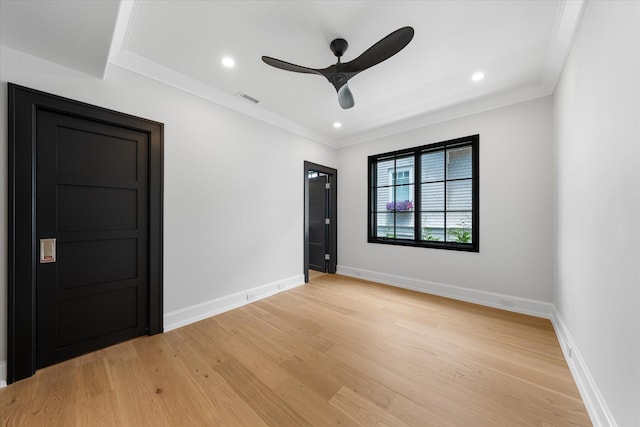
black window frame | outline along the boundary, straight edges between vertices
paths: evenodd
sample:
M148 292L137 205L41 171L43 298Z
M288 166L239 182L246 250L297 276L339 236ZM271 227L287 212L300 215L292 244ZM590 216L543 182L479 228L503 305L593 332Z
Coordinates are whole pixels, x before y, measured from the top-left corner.
M479 237L480 233L479 222L479 134L468 136L390 152L368 156L368 183L367 242L372 243L430 248L474 252L479 252ZM471 223L472 227L471 234L471 243L466 243L443 241L422 240L421 209L421 155L427 152L445 152L451 148L471 147L472 213ZM414 166L414 179L412 184L414 188L414 207L413 211L414 229L413 239L390 237L377 237L377 214L381 212L377 210L377 200L376 193L378 188L376 170L376 166L379 162L393 158L404 158L413 156ZM445 166L445 176L443 182L452 181L447 179ZM448 210L445 202L444 208L445 216ZM447 233L446 222L444 232ZM394 215L398 213L394 211Z

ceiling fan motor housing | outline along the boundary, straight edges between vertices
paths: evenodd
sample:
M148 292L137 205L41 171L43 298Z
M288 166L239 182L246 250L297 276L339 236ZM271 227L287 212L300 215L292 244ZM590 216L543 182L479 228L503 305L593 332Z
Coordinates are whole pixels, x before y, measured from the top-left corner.
M327 74L325 77L333 84L336 89L337 90L338 90L344 85L345 85L353 73L345 73L337 72L335 73Z
M330 48L334 55L338 57L339 59L345 53L348 47L348 43L345 39L339 38L333 40L330 45Z

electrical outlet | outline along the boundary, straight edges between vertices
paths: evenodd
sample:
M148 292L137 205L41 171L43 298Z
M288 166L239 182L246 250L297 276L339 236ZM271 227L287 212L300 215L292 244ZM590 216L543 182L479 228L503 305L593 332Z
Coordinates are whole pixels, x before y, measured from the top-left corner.
M246 295L246 299L250 301L251 300L255 299L255 294L253 293L251 293Z
M507 299L500 299L500 304L503 306L509 307L513 307L515 306L515 302L513 300Z
M285 284L283 283L278 283L277 287L279 291L280 290L281 290L285 288Z

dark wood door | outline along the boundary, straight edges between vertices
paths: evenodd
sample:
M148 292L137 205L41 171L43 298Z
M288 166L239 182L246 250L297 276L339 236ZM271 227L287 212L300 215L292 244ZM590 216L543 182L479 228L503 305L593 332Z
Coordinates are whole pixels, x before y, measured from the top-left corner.
M36 363L39 368L143 334L148 331L148 172L149 142L147 133L71 115L41 110L37 113L36 144L36 247L40 248L39 239L56 238L55 262L37 263L36 272Z
M309 268L321 272L327 272L326 262L328 230L326 220L329 216L327 211L328 205L327 199L328 193L326 186L328 179L328 175L321 175L309 179Z

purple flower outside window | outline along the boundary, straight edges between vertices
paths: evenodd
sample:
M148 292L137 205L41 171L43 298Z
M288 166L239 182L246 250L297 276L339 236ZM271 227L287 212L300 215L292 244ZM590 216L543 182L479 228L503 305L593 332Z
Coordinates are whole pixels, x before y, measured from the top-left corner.
M406 201L388 202L386 205L386 209L390 211L398 211L396 212L408 211L412 210L414 207L412 201L408 200L404 200Z

